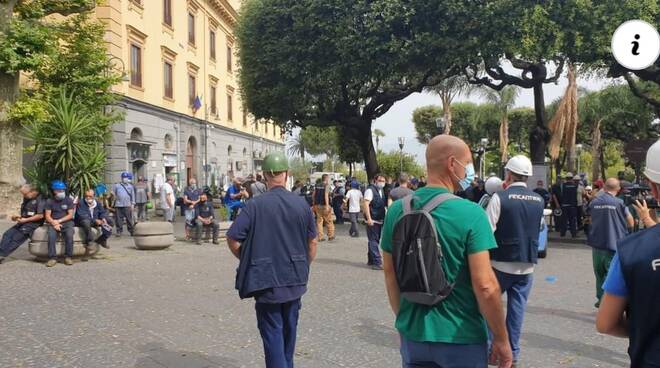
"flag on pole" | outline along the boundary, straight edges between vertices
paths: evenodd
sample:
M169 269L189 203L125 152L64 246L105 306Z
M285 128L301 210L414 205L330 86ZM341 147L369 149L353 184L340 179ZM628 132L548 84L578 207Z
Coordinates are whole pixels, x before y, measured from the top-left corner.
M202 105L201 100L199 96L196 96L194 100L192 108L193 108L193 113L195 113L200 109Z

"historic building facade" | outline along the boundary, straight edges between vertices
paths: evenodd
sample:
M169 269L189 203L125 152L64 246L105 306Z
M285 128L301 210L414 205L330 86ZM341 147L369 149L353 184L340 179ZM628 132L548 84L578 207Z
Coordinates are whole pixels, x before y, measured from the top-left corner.
M169 174L176 175L183 186L193 176L201 183L211 184L213 178L217 184L223 184L233 176L242 176L259 171L262 159L268 152L284 149L282 130L269 123L255 123L243 109L238 88L234 33L240 0L108 0L95 11L98 18L107 24L106 40L113 68L124 73L125 79L113 89L124 97L115 108L124 113L124 119L113 127L112 138L108 145L108 165L105 178L106 183L117 181L122 171L133 172L135 176L144 176L158 185Z

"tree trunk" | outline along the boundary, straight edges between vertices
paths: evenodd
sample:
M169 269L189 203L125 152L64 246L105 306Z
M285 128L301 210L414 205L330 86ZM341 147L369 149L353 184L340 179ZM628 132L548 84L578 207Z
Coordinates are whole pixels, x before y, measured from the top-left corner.
M17 189L24 181L22 175L22 156L23 152L22 139L19 134L19 127L15 124L8 121L8 109L15 101L18 95L19 89L19 78L18 74L11 75L0 72L0 185L0 218L4 218L12 214L16 214L20 205L21 199Z
M365 167L369 182L379 171L376 152L374 148L371 128L372 122L356 118L354 122L351 122L349 126L355 126L358 130L357 140L360 144L365 164Z
M601 144L599 152L600 169L601 171L602 179L604 180L608 179L606 178L605 167L604 152L604 148L602 144Z
M534 128L530 133L530 149L531 159L534 164L541 165L545 163L545 158L546 148L549 136L548 130L546 126L545 113L545 108L543 88L543 82L539 82L533 87L534 97L534 101L536 124Z
M445 134L450 134L452 125L452 120L451 101L449 96L443 95L442 99L443 109L443 116L445 124L444 133Z

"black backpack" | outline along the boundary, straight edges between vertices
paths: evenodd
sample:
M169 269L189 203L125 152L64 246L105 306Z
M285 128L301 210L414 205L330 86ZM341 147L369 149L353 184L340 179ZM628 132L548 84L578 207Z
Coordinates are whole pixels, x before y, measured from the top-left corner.
M447 298L453 289L454 284L448 281L442 266L443 255L434 221L431 215L432 211L446 201L460 198L450 193L444 193L435 197L420 210L412 209L413 195L403 197L403 215L395 225L392 240L392 254L398 286L402 297L414 303L430 306L435 305Z

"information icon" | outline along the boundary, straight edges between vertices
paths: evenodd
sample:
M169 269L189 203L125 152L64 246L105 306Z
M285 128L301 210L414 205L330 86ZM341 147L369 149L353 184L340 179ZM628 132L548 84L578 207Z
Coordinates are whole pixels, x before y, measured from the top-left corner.
M611 43L612 53L619 64L630 70L641 70L647 68L655 63L660 55L660 35L656 29L650 24L641 20L630 20L620 25L614 33Z

